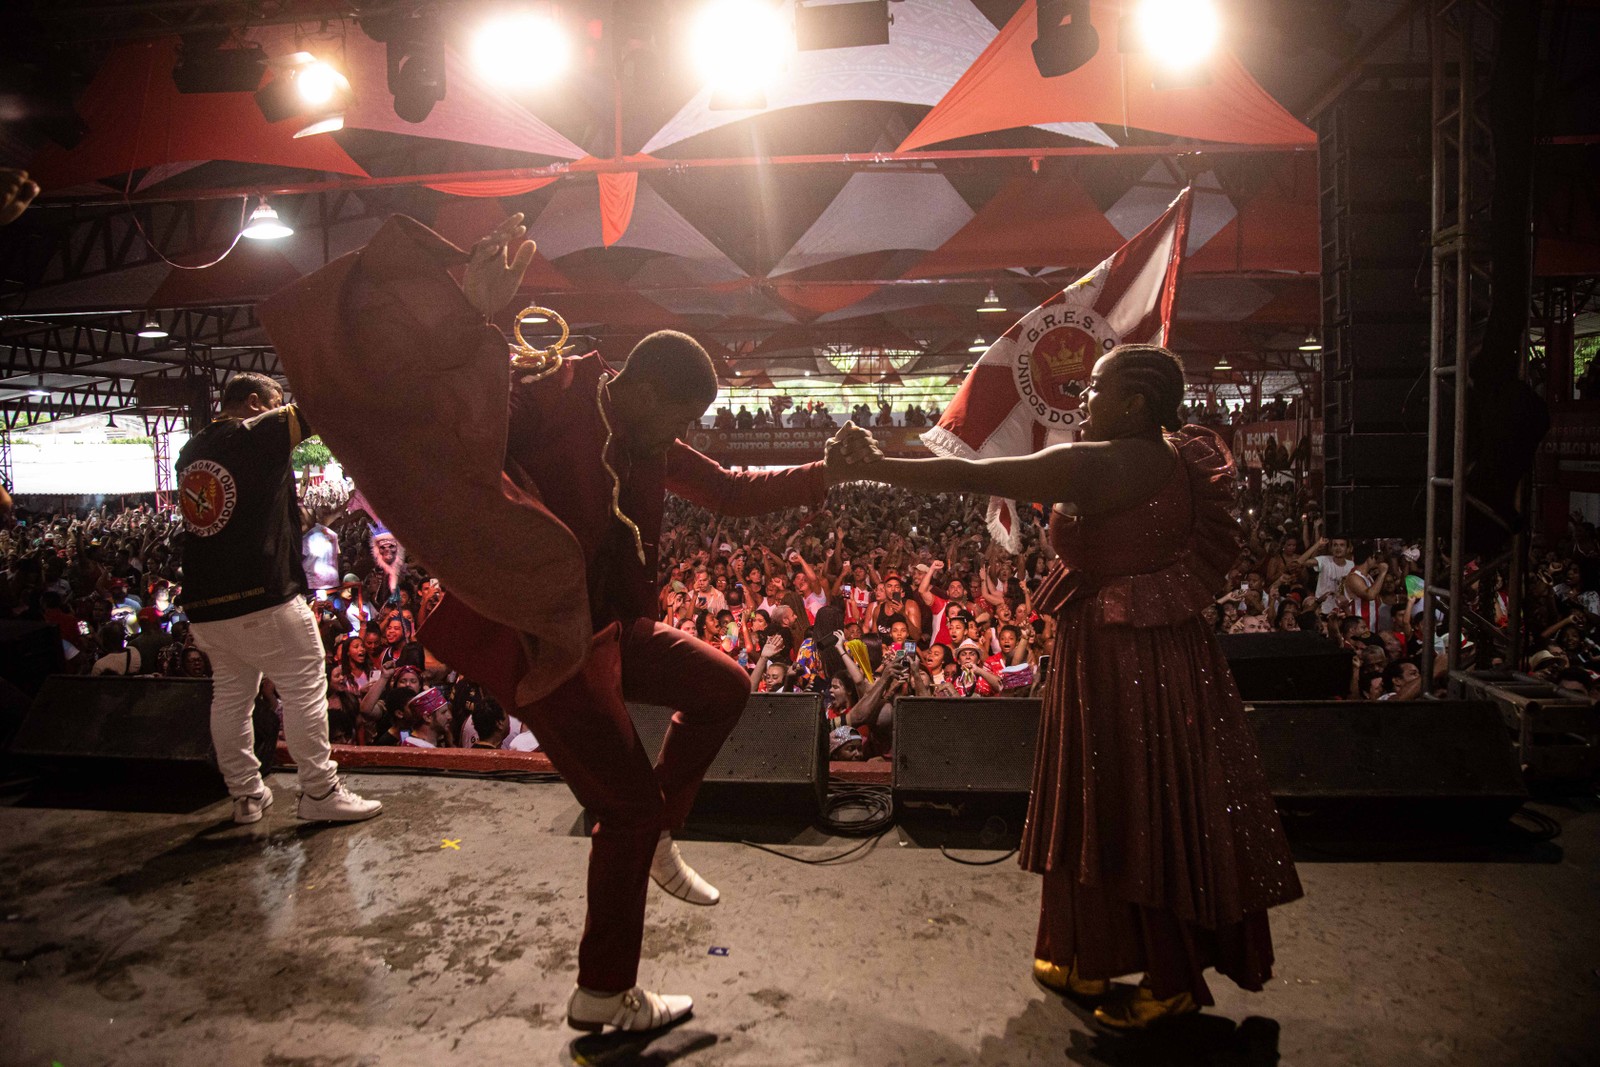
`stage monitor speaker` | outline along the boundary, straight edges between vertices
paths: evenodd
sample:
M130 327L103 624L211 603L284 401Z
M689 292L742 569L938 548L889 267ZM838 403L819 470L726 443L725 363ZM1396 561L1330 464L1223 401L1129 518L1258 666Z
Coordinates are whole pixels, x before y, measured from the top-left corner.
M209 679L108 675L91 676L56 675L47 679L16 733L9 751L14 756L53 760L110 759L167 762L215 766L209 723L212 687ZM255 750L265 769L275 757L279 728L276 712L257 706Z
M759 795L760 810L780 809L814 815L821 811L828 785L827 724L820 694L752 694L739 721L708 770L695 810L750 811L752 794ZM673 711L664 707L629 702L628 709L645 750L654 758L668 729Z
M1026 793L1030 791L1041 704L1035 699L999 699L903 698L895 701L893 735L895 793Z
M1220 643L1242 697L1246 700L1285 700L1341 697L1348 691L1351 668L1351 653L1321 634L1302 632L1296 633L1219 634Z
M1247 712L1274 797L1285 799L1437 800L1507 817L1528 798L1510 736L1494 703L1487 701L1416 701L1400 702L1255 702Z
M50 675L60 672L64 666L64 651L59 629L50 622L0 621L0 676L31 697L36 694Z

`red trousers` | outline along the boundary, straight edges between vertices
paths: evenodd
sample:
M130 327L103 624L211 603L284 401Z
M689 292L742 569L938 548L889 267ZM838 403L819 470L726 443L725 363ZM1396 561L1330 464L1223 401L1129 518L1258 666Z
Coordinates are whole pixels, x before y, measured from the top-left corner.
M743 670L720 650L664 624L643 618L601 630L583 670L543 700L515 711L531 727L543 751L579 801L595 817L587 879L587 916L579 951L579 985L601 992L619 992L636 984L651 860L661 831L682 828L705 773L741 715L749 695L749 680ZM654 704L676 709L654 766L635 731L623 700Z

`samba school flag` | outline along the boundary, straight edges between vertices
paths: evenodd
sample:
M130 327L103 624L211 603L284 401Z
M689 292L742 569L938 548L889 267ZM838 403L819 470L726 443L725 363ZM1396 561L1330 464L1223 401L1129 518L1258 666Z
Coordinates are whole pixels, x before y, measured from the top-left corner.
M1082 278L1022 317L985 351L961 385L936 426L921 436L924 443L937 454L968 459L1023 456L1074 438L1081 419L1080 396L1097 359L1120 343L1167 343L1191 210L1191 189L1185 188L1162 215ZM990 532L1009 552L1019 550L1016 502L992 497L987 515Z

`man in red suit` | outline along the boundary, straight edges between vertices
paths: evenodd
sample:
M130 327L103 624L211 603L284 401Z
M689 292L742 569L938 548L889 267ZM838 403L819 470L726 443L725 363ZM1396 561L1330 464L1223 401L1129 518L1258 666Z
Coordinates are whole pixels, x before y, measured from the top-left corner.
M690 997L657 995L636 985L648 881L693 904L715 904L720 894L684 863L670 835L684 823L705 772L739 717L749 694L748 678L726 654L656 620L657 545L667 491L723 514L740 516L821 503L831 481L823 462L771 473L731 473L677 438L706 412L718 390L714 368L703 348L687 335L664 330L639 342L619 374L596 353L564 360L549 374L513 369L504 451L505 495L570 531L532 564L578 547L582 580L556 593L545 620L510 626L491 594L458 595L445 575L446 594L419 634L433 655L487 688L530 727L569 787L595 818L588 874L588 916L580 944L578 982L568 1006L568 1022L579 1029L650 1029L676 1021L690 1011ZM405 353L409 337L429 337L433 364L448 367L486 348L484 326L515 293L534 252L517 214L473 248L470 258L411 220L392 220L367 248L368 260L333 276L352 349ZM452 545L424 527L409 541L404 517L382 502L386 522L430 569L449 569L474 552L471 535ZM560 620L585 599L591 643L579 669L551 688L549 642L567 643ZM624 700L668 706L676 710L654 766L633 728ZM289 355L280 339L279 346L298 396L320 387L314 362ZM348 450L378 478L396 476L394 469L366 463L371 445L354 435L331 445L343 461ZM263 313L288 331L312 320L302 304L299 315ZM467 261L462 288L438 284L446 269ZM502 573L522 560L487 557L482 566ZM417 500L415 507L439 508L438 500Z

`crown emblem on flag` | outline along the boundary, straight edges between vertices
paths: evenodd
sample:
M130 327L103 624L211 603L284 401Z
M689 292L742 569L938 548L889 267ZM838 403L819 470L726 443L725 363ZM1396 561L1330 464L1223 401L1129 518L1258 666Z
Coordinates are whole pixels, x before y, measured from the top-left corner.
M1079 331L1073 331L1080 339L1076 345L1070 344L1060 334L1066 331L1054 331L1054 336L1047 336L1035 351L1035 358L1043 361L1050 377L1057 380L1082 376L1086 368L1086 354L1090 340Z

